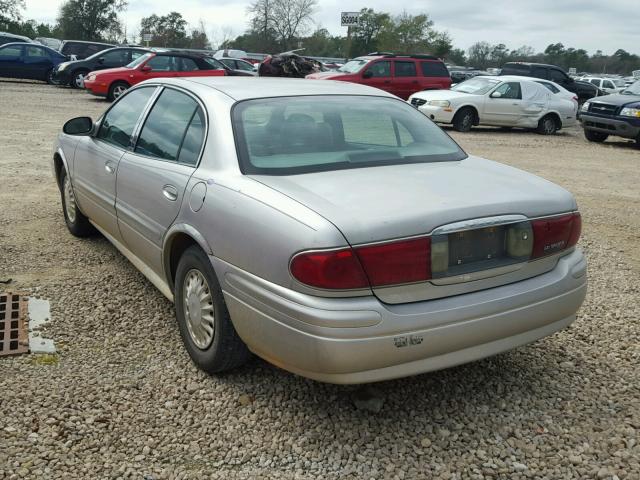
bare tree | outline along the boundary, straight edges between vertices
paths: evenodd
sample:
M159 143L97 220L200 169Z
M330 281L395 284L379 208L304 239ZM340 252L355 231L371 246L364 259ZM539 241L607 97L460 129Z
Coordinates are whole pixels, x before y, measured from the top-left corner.
M269 31L273 31L282 48L287 49L292 47L297 37L305 33L313 22L312 17L318 4L318 0L256 0L248 9L249 13L252 14L252 24L254 31L262 32L266 39Z

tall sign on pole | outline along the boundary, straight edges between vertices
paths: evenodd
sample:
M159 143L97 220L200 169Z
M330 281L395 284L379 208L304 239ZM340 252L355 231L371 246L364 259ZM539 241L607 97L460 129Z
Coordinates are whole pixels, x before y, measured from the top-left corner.
M149 47L149 42L152 40L153 36L151 33L143 33L142 35L142 39L146 44L147 47Z
M348 57L351 50L351 30L353 26L357 26L359 24L360 12L341 12L341 26L347 26L347 51L345 56Z

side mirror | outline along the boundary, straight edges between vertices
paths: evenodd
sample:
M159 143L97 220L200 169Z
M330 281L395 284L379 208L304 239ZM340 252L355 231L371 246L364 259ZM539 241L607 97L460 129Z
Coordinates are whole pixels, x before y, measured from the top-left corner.
M502 96L501 92L495 91L490 94L491 99L492 98L501 98Z
M152 67L148 66L149 65L144 65L141 69L141 71L145 72L149 72L152 71Z
M373 77L373 72L371 70L367 70L363 73L362 77L365 79L369 79Z
M63 133L70 135L88 135L92 133L94 125L93 120L89 117L76 117L66 122L63 127Z

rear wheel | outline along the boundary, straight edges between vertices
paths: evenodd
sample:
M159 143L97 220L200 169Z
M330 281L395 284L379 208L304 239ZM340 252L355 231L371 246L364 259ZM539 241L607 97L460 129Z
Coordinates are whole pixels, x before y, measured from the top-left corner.
M64 217L68 229L75 237L86 237L92 235L95 231L88 219L78 208L76 203L75 196L70 179L67 174L66 170L62 169L60 180L61 197Z
M108 100L113 101L117 99L129 89L130 85L125 82L121 81L117 81L110 85L107 97Z
M608 137L609 136L608 134L596 131L590 130L585 129L584 132L585 137L588 141L592 142L601 143L605 141Z
M78 70L73 72L72 72L71 76L70 85L73 88L80 89L84 88L84 79L86 75L89 72L82 70Z
M469 132L476 121L476 115L473 109L469 108L464 108L455 114L453 121L453 127L456 131L463 132Z
M191 246L184 252L177 267L174 292L176 315L181 336L191 358L198 367L207 372L214 373L226 371L244 364L251 356L249 350L237 334L233 325L218 281L208 256L199 247Z
M538 126L536 130L538 134L545 135L551 135L555 133L559 130L559 126L557 121L555 117L551 115L547 115L539 121Z

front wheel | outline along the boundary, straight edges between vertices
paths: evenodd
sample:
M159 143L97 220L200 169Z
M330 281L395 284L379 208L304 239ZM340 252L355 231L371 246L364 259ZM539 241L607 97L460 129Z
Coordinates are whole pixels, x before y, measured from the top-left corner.
M77 237L86 237L92 235L95 231L88 219L78 208L76 203L74 191L69 177L65 169L61 174L60 180L61 198L65 222L70 233Z
M110 87L108 92L107 99L111 101L117 100L120 96L126 92L130 86L126 82L118 81L113 83Z
M87 73L86 71L76 71L72 73L71 78L70 85L71 87L76 89L80 89L84 88L84 79Z
M59 82L54 79L54 71L55 70L51 69L47 71L45 81L46 79L46 83L50 85L59 85Z
M184 252L177 267L174 292L176 314L179 330L184 344L191 358L199 368L209 373L218 373L237 367L247 362L251 355L248 349L236 332L231 320L220 286L208 256L198 246L191 246Z
M597 143L601 143L605 141L608 137L609 135L605 133L591 130L586 130L585 128L584 133L585 137L588 141Z
M470 108L464 108L456 113L452 122L454 130L461 132L466 132L470 131L475 122L476 118L475 112Z

